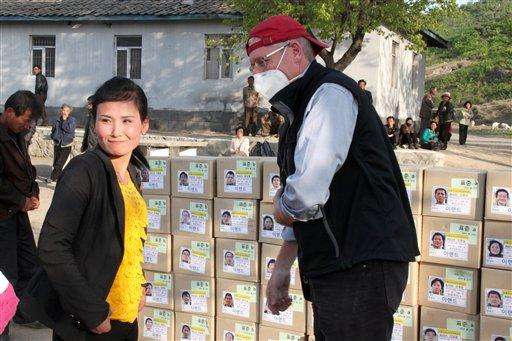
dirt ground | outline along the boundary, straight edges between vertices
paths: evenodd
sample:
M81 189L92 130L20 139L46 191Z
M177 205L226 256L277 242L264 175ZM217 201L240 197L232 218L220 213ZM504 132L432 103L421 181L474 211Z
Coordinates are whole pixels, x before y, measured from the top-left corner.
M485 137L473 135L469 135L466 145L462 146L458 145L458 135L454 134L447 150L442 152L445 156L445 166L448 167L481 169L486 170L506 168L512 170L512 139L508 138L490 137ZM38 238L43 221L52 199L55 186L54 184L46 184L43 180L50 175L52 159L34 158L33 163L36 167L38 171L41 194L40 192L41 205L39 209L30 213L30 217L36 240ZM11 341L30 341L34 340L43 341L51 340L51 334L49 330L45 329L33 329L14 325L12 328L11 337Z

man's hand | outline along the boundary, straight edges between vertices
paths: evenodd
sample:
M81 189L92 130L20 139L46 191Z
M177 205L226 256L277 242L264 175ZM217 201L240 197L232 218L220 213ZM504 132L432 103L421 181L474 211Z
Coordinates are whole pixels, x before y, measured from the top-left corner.
M280 311L284 311L292 304L292 300L289 295L290 271L285 269L280 269L276 268L272 273L270 280L269 280L266 293L267 297L267 307L273 314L278 315Z
M144 308L146 301L147 287L142 287L141 298L139 304L138 310L139 312Z
M100 325L93 329L91 331L96 334L101 334L108 333L111 329L110 317L106 317L108 318L100 324Z
M25 198L25 203L22 209L20 209L24 212L27 212L35 209L39 207L39 202L36 198L36 200L34 200L34 197L30 198L26 197L28 198Z
M282 225L290 227L293 225L293 218L281 210L281 208L278 202L278 201L282 195L283 191L282 187L277 190L273 200L274 202L274 217L276 221L277 222Z
M38 209L40 205L39 199L36 197L31 197L31 200L34 206L34 209Z

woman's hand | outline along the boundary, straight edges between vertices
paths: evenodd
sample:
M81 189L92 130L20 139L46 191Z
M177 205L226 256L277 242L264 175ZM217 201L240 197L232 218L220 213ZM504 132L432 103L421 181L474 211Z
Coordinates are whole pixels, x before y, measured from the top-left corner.
M110 332L111 329L110 316L105 320L100 325L93 329L91 331L96 334L102 334Z

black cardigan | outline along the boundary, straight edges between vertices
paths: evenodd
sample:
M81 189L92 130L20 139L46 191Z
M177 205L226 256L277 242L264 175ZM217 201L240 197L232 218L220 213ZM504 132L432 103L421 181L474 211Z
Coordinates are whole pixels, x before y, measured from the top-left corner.
M100 149L96 149L73 158L64 171L57 185L53 199L43 225L38 244L40 260L51 284L57 293L62 308L66 316L71 316L82 323L89 329L95 328L106 319L109 313L109 306L106 300L123 256L124 218L124 202L114 169L108 155ZM130 175L137 188L140 188L140 169L148 164L137 149L129 165Z

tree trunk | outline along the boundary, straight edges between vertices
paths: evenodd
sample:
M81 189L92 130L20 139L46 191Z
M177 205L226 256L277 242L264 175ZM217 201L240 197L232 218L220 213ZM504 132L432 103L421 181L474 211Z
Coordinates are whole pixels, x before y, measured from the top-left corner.
M361 50L365 34L363 30L358 30L352 37L352 41L349 48L338 61L334 62L333 58L334 56L334 51L329 51L332 56L328 63L332 65L327 65L328 62L326 60L326 65L331 68L335 69L339 71L342 71L348 67L353 61Z

